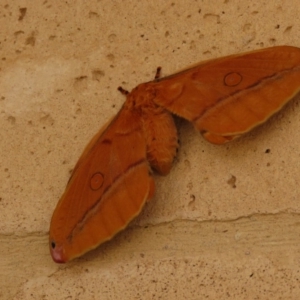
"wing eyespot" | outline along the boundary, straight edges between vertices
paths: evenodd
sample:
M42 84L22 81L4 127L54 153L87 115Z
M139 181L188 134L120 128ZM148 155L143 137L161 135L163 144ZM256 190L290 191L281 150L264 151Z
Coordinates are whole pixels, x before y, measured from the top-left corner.
M236 72L232 72L227 74L224 76L224 85L227 86L232 87L236 86L241 83L243 79L242 75Z
M93 174L90 180L90 185L91 189L95 191L102 187L104 181L104 177L102 173L98 172L94 174Z

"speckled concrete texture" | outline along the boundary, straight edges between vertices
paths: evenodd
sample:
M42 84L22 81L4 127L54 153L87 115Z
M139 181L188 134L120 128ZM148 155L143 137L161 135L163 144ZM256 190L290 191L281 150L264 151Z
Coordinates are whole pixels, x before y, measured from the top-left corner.
M300 299L300 293L300 190L300 99L295 99L268 122L240 139L224 146L209 145L187 122L177 120L181 147L170 175L166 177L155 176L157 187L155 196L131 225L114 239L93 251L65 265L57 265L51 259L48 248L49 223L54 208L65 187L71 171L84 147L101 126L120 109L125 98L116 90L119 85L130 90L138 84L152 79L157 66L163 66L163 75L167 75L199 61L271 46L286 44L300 47L300 7L298 1L239 1L235 0L161 1L82 1L12 1L0 0L0 7L0 221L0 299L169 299Z

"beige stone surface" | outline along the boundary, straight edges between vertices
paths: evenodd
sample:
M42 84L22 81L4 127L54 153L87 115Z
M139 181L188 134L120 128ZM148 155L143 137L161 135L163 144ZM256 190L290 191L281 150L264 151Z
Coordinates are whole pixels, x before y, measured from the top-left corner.
M210 145L186 122L178 121L181 147L170 175L166 177L155 176L157 186L156 195L130 227L111 241L80 258L64 265L56 265L50 257L48 247L48 229L52 212L65 186L71 171L85 145L104 123L119 110L125 98L115 89L121 84L127 90L152 79L157 66L161 65L165 75L202 60L282 44L300 46L300 7L298 1L239 1L235 0L213 1L209 0L187 1L110 1L54 1L12 1L0 0L0 7L0 245L0 299L300 299L300 255L300 190L300 114L299 99L295 100L267 123L233 143L223 146Z

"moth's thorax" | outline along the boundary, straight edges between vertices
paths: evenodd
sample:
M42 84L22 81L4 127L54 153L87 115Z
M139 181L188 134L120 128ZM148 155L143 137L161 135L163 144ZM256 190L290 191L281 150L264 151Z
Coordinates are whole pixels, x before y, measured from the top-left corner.
M158 106L154 104L153 98L154 99L156 94L155 89L148 83L144 83L142 84L141 84L136 87L128 94L126 102L126 106L131 109L143 110L156 107Z

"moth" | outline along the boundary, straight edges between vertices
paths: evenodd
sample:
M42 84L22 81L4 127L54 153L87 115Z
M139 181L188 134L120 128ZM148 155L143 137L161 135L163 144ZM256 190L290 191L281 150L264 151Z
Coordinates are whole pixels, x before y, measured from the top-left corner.
M49 244L52 259L58 263L63 263L80 256L112 238L129 224L141 211L146 202L154 195L153 171L166 176L170 171L178 146L177 130L172 115L177 115L191 122L207 141L214 144L224 144L238 137L264 122L298 94L300 89L300 48L288 46L279 46L205 61L170 76L159 78L159 71L153 81L140 84L129 93L119 88L122 93L126 95L126 100L118 114L93 137L76 164L65 190L54 211L50 225Z

